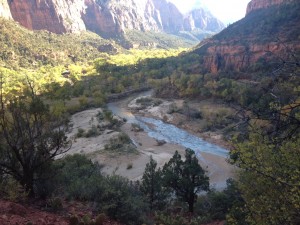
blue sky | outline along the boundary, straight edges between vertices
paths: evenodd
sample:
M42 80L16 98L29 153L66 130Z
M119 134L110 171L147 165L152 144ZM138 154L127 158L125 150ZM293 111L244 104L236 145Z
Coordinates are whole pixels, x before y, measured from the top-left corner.
M172 2L177 5L179 9L183 12L186 12L192 8L196 6L201 6L206 8L215 16L227 25L227 24L232 23L244 17L245 15L247 5L250 0L169 0Z

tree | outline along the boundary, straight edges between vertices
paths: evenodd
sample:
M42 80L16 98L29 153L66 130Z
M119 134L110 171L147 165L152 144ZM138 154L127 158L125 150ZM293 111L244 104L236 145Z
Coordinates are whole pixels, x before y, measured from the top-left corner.
M295 137L291 140L285 140L278 144L271 143L268 138L258 134L251 134L249 140L242 143L236 144L236 148L231 151L231 157L234 163L242 169L240 174L238 186L245 202L246 221L250 224L299 224L300 220L300 157L300 149L299 151L300 140L299 136Z
M190 149L186 149L185 154L185 161L182 160L180 154L176 151L174 155L167 164L164 165L163 170L163 175L164 185L173 189L177 197L189 204L189 212L193 213L194 208L194 204L197 198L197 194L201 191L209 191L209 177L205 175L205 170L199 165L198 160L196 156L194 151Z
M160 168L156 171L157 163L150 155L150 162L146 164L146 167L142 178L140 187L141 191L146 197L148 201L150 204L150 208L151 210L156 209L161 209L165 204L165 199L166 199L168 195L168 191L162 186L162 172Z
M245 203L242 209L245 214L245 221L248 223L240 223L240 219L230 218L237 224L300 224L300 151L299 147L300 143L300 109L299 92L300 78L299 73L300 65L299 60L293 61L285 60L279 68L271 74L267 84L260 84L257 89L264 95L259 96L256 102L259 103L263 102L264 107L254 104L254 108L245 109L252 112L248 119L250 128L249 137L245 140L235 144L235 148L231 150L230 154L231 162L241 169L238 184L243 199Z
M39 96L35 94L31 85L25 96L15 97L9 100L5 99L1 90L0 126L0 140L1 144L0 155L0 170L5 174L11 176L20 183L32 197L35 193L35 183L41 180L47 169L53 161L56 156L67 151L69 144L65 135L65 128L59 119L52 116L49 111L49 107L43 103Z

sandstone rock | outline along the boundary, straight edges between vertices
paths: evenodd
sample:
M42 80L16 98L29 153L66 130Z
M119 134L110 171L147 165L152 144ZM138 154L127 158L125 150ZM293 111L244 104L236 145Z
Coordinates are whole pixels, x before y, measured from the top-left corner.
M0 0L0 17L3 17L7 19L12 19L12 17L9 7L7 0Z
M68 32L78 32L88 30L95 32L106 38L117 37L123 34L128 30L151 31L161 31L175 33L182 31L187 26L189 31L195 28L200 28L204 30L219 30L219 22L208 13L204 13L204 10L193 11L187 20L174 4L166 0L109 0L105 1L87 0L15 0L11 1L5 0L0 0L0 16L7 18L12 18L26 28L33 30L47 30L54 33L62 34ZM188 25L184 26L185 22Z
M7 207L8 207L9 211L9 213L16 215L18 215L24 217L27 213L27 209L21 205L20 204L10 203L9 203Z
M213 37L200 43L194 52L201 56L202 68L207 72L216 73L220 71L241 71L254 65L261 60L261 62L280 61L279 58L285 59L291 55L291 50L294 52L300 51L300 42L294 38L300 35L299 28L299 17L295 15L293 21L286 21L281 18L275 18L276 23L265 23L265 17L272 17L275 9L282 13L289 13L290 8L280 6L280 4L284 4L291 1L269 0L252 0L248 6L248 13L245 18L231 25L226 29ZM253 16L249 11L259 9L264 10L259 14ZM276 6L278 7L268 11L267 7L278 5ZM255 25L251 22L255 19ZM267 32L269 29L272 33ZM202 69L198 68L198 72Z
M223 23L216 18L209 12L203 9L194 9L185 17L184 22L184 30L188 31L192 31L198 28L203 30L215 32L221 31L225 27Z

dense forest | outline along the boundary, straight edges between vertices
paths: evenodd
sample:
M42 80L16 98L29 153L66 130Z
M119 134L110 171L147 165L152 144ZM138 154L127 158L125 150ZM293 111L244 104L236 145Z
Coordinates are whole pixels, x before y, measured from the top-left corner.
M220 71L216 74L207 72L202 66L202 50L196 49L139 50L135 49L127 50L114 43L108 52L99 51L100 46L112 44L91 33L76 35L56 35L46 32L30 32L9 21L1 20L0 29L1 54L0 59L0 105L0 197L16 201L27 199L44 199L52 212L62 211L62 201L79 201L93 203L93 210L101 217L94 221L86 216L81 222L75 214L70 219L70 224L103 224L100 219L104 215L125 224L149 224L182 225L203 224L217 220L224 221L228 224L250 225L255 224L300 224L300 156L299 152L300 138L300 52L288 51L288 57L283 60L279 56L271 62L259 62L242 71ZM155 160L151 158L140 181L135 182L117 175L105 175L100 165L84 155L76 155L60 158L59 155L67 151L73 144L65 137L69 127L69 115L93 107L104 107L116 95L130 91L154 89L156 98L180 98L189 101L208 99L219 102L233 109L235 113L230 111L217 113L206 118L199 110L192 116L206 120L205 130L221 130L231 147L228 160L233 165L238 168L238 174L235 180L228 180L226 189L219 191L209 188L209 180L204 168L199 165L195 152L187 148L183 157L176 151L173 156L162 168L158 168ZM111 112L106 111L98 117L106 121L115 129L119 129L120 125L113 117ZM270 18L263 27L273 27L279 17L288 18L290 14L278 14L276 18ZM120 148L129 140L126 135L119 138L120 143L113 143L115 148ZM244 20L247 31L258 35L260 27L252 27ZM220 40L231 34L225 30L215 37ZM289 32L289 38L300 39ZM95 135L92 130L89 134L83 133L77 135ZM237 34L244 35L243 31L235 30ZM171 111L181 111L172 107Z

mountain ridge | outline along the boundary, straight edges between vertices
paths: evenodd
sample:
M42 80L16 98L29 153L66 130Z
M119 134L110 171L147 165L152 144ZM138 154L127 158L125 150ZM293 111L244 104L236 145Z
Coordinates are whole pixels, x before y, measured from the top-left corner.
M41 0L39 1L17 0L12 1L0 0L0 16L14 20L30 30L46 30L58 34L78 32L89 30L96 33L104 37L112 37L122 35L128 30L151 31L173 33L184 31L187 26L188 30L199 29L217 32L224 28L222 22L212 16L204 10L199 10L196 18L194 14L184 16L177 8L174 4L166 0L122 0L118 1L110 0L80 0L76 1L68 0ZM214 24L211 29L210 24ZM202 19L202 23L198 22Z
M221 71L243 71L269 62L273 59L277 58L277 60L284 59L294 51L300 51L300 43L299 39L300 33L300 16L297 10L300 10L300 5L295 1L282 1L278 4L278 0L267 0L268 4L262 4L254 9L248 11L247 15L239 21L229 26L225 29L211 38L201 42L192 52L200 55L204 70L213 73L217 73ZM247 7L255 5L258 0L252 0Z

